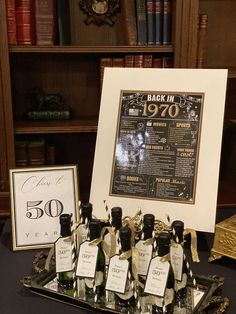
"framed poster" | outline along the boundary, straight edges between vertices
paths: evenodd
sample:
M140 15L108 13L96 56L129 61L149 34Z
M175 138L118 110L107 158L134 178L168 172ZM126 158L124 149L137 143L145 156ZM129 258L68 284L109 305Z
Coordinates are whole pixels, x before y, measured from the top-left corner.
M36 248L49 247L57 240L60 235L60 229L59 216L63 213L72 214L72 221L77 221L78 217L78 185L77 178L78 174L77 166L62 166L16 169L10 169L11 210L13 243L13 250L29 249Z
M109 207L122 206L124 215L134 215L139 208L145 213L152 212L157 219L166 220L166 215L170 216L171 220L179 219L185 221L185 227L191 228L201 231L214 232L215 221L219 168L227 75L227 70L183 69L162 69L106 68L104 78L95 155L90 200L93 204L95 215L102 218L106 217L104 203L105 199Z

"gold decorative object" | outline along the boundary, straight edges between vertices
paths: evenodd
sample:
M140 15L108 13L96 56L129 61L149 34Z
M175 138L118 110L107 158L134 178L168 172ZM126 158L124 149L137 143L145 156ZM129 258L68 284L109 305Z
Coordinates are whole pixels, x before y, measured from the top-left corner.
M85 18L85 23L88 24L93 23L99 26L103 24L107 24L111 26L115 25L113 19L112 21L112 16L114 16L117 12L119 8L119 0L80 0L79 4L81 9L87 16L86 20Z
M209 259L209 262L213 261L222 257L223 256L225 256L236 259L236 215L232 216L217 224L216 224L214 241L213 246L211 250L211 255Z

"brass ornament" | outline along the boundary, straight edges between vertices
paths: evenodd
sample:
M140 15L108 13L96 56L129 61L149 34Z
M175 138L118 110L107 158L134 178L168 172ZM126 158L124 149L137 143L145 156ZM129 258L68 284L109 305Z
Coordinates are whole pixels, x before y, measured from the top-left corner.
M114 21L112 20L112 16L113 16L117 13L120 6L119 4L119 0L80 0L79 5L81 9L87 16L86 20L85 18L85 23L88 25L92 23L97 24L95 25L100 26L104 24L109 24L107 25L112 26L114 25Z
M209 258L209 262L219 259L223 256L226 256L231 258L236 259L236 215L231 216L233 217L228 218L221 222L217 224L216 224L214 240L213 247L211 250L211 255Z

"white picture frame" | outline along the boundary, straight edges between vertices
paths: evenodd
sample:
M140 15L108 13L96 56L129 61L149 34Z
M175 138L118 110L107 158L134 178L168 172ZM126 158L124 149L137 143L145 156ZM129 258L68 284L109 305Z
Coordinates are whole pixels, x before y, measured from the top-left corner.
M140 208L143 213L153 213L156 218L167 222L167 214L171 221L178 219L184 221L186 228L191 228L199 231L214 232L216 211L221 146L227 76L227 69L173 69L105 68L98 127L90 196L90 201L93 205L95 215L100 218L106 218L107 214L104 204L105 199L109 209L116 205L122 207L124 216L133 216ZM127 195L111 194L111 184L117 159L117 145L121 128L121 107L123 103L122 97L126 92L133 94L144 93L149 94L200 95L201 109L198 126L197 148L194 172L194 199L187 202L176 199L154 199L147 197L140 197L136 195L132 195L126 191ZM161 102L156 102L154 97L153 103L159 106Z
M61 166L26 168L10 169L10 185L11 207L12 235L13 250L23 250L48 247L51 247L60 235L60 229L59 216L63 213L71 214L73 222L77 221L79 212L78 205L79 194L78 191L78 170L76 165L71 165L67 166Z

